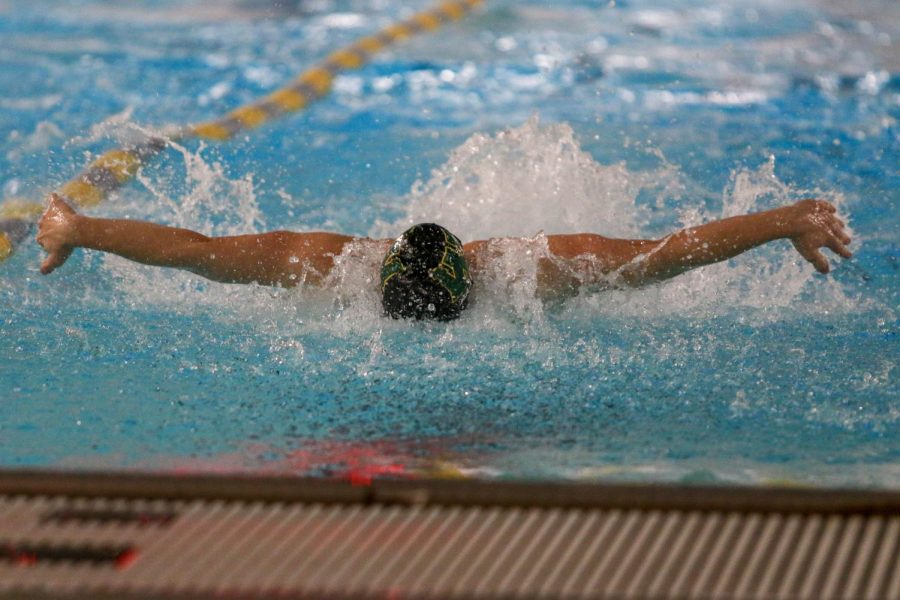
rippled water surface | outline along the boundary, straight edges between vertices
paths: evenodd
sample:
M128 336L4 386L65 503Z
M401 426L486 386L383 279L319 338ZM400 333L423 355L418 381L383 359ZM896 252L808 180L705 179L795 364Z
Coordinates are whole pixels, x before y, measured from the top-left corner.
M112 200L89 211L94 215L143 218L219 235L282 228L392 237L413 221L438 220L467 240L520 235L532 240L507 244L493 266L496 277L476 284L477 303L456 323L422 325L382 318L372 283L379 257L360 249L340 261L336 292L221 285L80 250L51 278L37 274L41 250L32 242L0 267L0 465L219 471L241 470L359 477L431 474L514 477L764 482L900 487L900 400L897 385L900 215L900 10L895 2L653 1L490 2L463 22L411 40L337 80L332 94L305 111L225 144L173 143ZM0 0L0 196L38 199L79 172L96 154L163 127L207 120L276 89L333 50L429 4L374 1L258 2L59 2ZM533 298L533 249L542 234L587 231L622 237L657 237L686 224L777 206L812 195L835 202L853 230L855 257L823 278L781 242L647 289L584 294L560 306L545 306Z

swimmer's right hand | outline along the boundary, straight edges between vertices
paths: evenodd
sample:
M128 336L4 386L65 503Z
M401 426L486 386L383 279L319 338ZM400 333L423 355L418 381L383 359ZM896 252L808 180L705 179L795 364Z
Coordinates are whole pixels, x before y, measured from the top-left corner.
M50 204L38 222L38 228L37 240L48 255L41 265L40 272L45 275L50 273L63 264L71 254L76 244L76 221L78 214L61 198L55 194L51 194Z

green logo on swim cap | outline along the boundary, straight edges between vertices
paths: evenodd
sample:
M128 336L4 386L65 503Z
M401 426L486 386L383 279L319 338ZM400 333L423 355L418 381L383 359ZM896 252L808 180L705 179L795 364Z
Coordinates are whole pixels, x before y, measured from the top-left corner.
M450 294L455 303L465 299L472 284L469 273L468 266L463 254L463 247L461 241L454 235L444 228L445 241L444 254L439 264L429 272L431 277L442 285Z
M404 273L407 269L403 263L400 255L402 248L401 238L395 241L392 245L387 256L384 259L381 270L381 280L382 290L386 286L387 282L395 275Z

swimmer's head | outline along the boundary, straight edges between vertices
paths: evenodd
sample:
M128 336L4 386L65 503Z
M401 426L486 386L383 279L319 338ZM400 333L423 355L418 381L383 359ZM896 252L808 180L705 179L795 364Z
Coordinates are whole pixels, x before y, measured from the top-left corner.
M418 224L405 231L392 245L382 264L381 273L382 304L387 314L394 318L410 318L446 321L457 318L466 305L472 282L460 240L446 229L436 224Z

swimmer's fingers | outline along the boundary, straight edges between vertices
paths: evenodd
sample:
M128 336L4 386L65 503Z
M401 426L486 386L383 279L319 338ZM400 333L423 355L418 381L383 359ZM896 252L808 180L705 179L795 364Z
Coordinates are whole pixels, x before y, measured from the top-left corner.
M830 232L831 235L826 242L826 246L837 254L845 258L851 258L852 254L846 245L851 243L851 237L846 233L844 222L833 213L829 218Z
M52 273L57 268L66 262L73 250L71 247L66 247L49 254L42 263L40 267L40 272L45 275Z
M817 271L823 274L828 274L830 267L828 260L816 246L808 246L804 244L794 243L795 247L802 257L813 265Z
M36 240L41 247L48 253L55 251L58 245L56 231L54 224L50 221L48 221L45 214L38 223L38 233L36 237Z
M826 274L830 272L830 265L826 257L818 250L816 250L811 253L811 257L807 259L812 263L814 267L819 273Z
M852 253L844 244L841 238L829 231L822 236L809 237L802 239L794 240L794 246L804 259L811 263L815 267L818 272L825 274L830 271L830 266L828 261L820 249L826 247L843 258L848 259L852 257Z
M827 241L826 246L831 250L840 256L846 259L852 258L852 252L839 240L834 236Z
M832 233L844 244L849 244L852 240L845 230L845 225L843 221L835 216L833 216L830 223Z
M41 219L42 221L49 216L53 217L58 215L67 217L77 214L76 212L62 197L55 193L51 193L50 195L48 207Z

